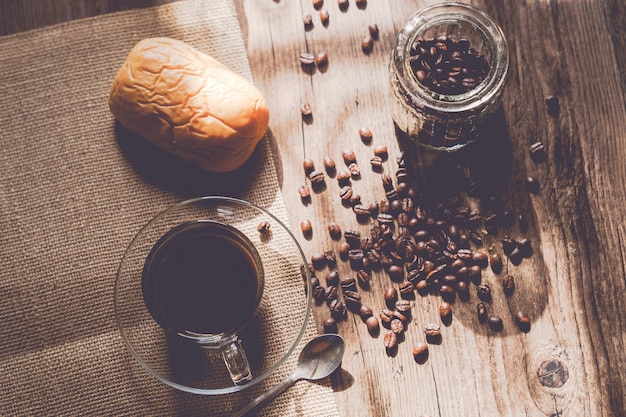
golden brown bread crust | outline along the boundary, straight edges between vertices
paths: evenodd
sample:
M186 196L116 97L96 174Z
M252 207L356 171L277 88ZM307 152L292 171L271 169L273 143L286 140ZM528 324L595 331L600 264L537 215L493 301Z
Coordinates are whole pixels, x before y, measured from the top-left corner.
M166 38L152 38L140 41L131 51L115 78L109 94L109 109L123 126L163 149L183 159L197 164L210 171L217 172L231 171L240 167L251 155L259 141L265 133L269 120L269 111L265 100L257 88L244 78L236 74L215 59L178 40Z

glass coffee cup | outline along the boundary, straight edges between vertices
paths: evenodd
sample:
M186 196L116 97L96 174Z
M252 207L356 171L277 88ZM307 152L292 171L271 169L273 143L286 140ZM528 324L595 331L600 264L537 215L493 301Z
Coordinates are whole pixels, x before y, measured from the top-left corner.
M115 288L115 315L122 338L130 352L151 375L174 388L198 394L215 395L235 392L255 384L267 377L286 361L302 338L311 308L310 272L300 268L306 259L296 239L279 219L264 209L243 200L218 196L209 196L181 202L158 214L141 229L127 248L118 270Z

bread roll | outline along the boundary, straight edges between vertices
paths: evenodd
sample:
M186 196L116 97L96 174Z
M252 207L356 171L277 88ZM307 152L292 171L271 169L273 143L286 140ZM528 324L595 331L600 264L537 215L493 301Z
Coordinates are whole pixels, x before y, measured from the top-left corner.
M114 116L126 128L168 152L213 172L225 172L237 169L250 157L260 139L264 136L269 120L269 111L265 100L257 88L244 78L233 72L215 59L178 40L166 38L153 38L140 41L130 52L122 67L115 77L109 96L109 107Z

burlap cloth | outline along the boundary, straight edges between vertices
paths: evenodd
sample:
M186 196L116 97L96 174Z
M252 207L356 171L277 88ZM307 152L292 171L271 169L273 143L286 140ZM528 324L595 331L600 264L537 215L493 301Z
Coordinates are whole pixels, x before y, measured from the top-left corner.
M249 163L233 174L211 175L154 149L116 125L107 107L107 97L112 78L134 43L149 36L167 36L181 39L211 54L242 75L251 77L241 33L232 0L197 0L97 17L0 38L0 140L2 145L0 191L0 379L2 383L0 415L227 415L292 372L301 346L317 332L311 319L300 347L285 365L262 383L240 393L212 397L184 393L160 383L139 366L126 350L115 325L113 310L113 288L116 269L126 247L141 226L162 209L189 197L213 194L237 196L254 202L287 221L268 140L263 139ZM300 382L261 413L270 416L337 416L337 410L328 379L320 384Z

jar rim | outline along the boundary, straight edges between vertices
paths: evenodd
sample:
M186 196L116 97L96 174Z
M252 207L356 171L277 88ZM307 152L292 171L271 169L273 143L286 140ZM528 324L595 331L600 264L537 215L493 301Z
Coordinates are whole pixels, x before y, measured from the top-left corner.
M411 96L417 98L427 107L435 111L440 111L448 113L471 113L490 101L503 87L509 67L509 55L508 46L503 31L495 21L485 13L467 4L454 2L431 5L419 10L407 19L398 33L395 46L392 52L392 59L391 63L397 75L397 80L403 90ZM417 80L406 57L409 53L412 45L418 36L427 29L452 19L468 23L486 40L493 57L487 77L477 86L464 93L453 95L448 95L432 91Z

